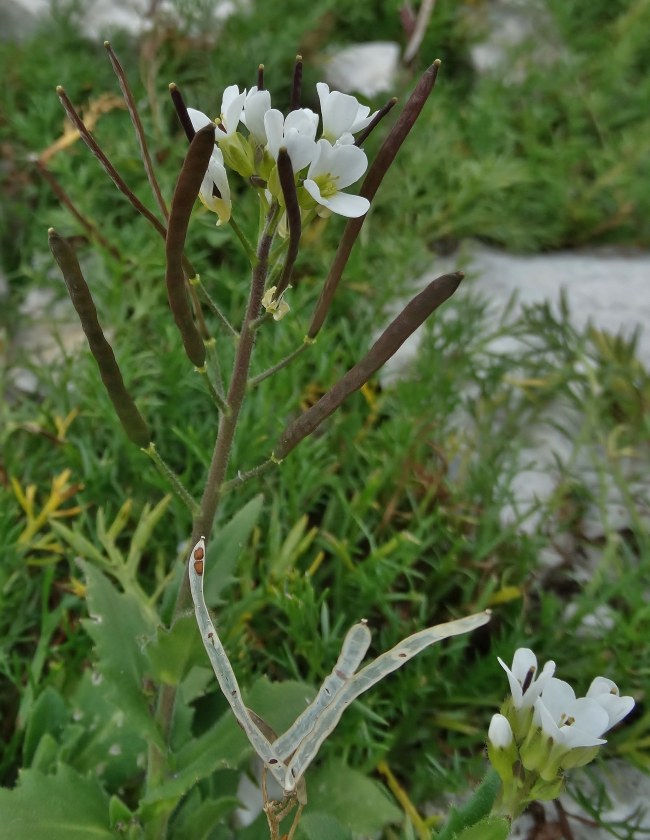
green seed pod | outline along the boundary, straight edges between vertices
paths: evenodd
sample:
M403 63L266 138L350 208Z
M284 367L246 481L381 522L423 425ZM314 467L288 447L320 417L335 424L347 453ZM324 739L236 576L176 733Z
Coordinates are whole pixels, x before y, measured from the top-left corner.
M147 447L151 439L150 431L127 389L111 346L106 339L98 320L95 305L74 251L69 243L52 228L48 230L49 245L52 253L62 272L72 302L79 317L91 351L99 368L102 380L126 434L133 443L142 448Z

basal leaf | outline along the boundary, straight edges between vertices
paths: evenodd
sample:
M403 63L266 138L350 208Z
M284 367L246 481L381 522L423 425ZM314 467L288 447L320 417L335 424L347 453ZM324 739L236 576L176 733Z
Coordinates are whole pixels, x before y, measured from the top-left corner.
M349 828L353 836L367 836L379 833L387 824L399 822L403 816L401 811L393 802L380 784L341 762L335 761L307 776L308 805L306 813L321 812L332 815L343 825Z
M349 830L345 827L334 817L327 813L315 812L311 812L304 815L300 821L296 836L296 840L351 840L352 836Z
M234 718L228 710L207 732L197 738L194 738L172 756L173 763L170 778L157 787L149 791L141 801L140 808L140 815L145 822L160 811L171 811L184 795L196 784L209 776L216 770L223 767L237 767L250 750L248 743L243 733L238 727Z
M316 691L310 686L305 683L292 680L280 682L271 682L265 676L256 681L251 690L246 693L246 704L258 715L279 735L288 729L297 717L315 697Z
M159 626L155 640L146 646L144 653L147 658L151 675L158 681L170 685L178 685L194 665L202 666L208 662L194 614L180 616L170 630Z
M35 770L25 770L20 773L18 784L14 790L0 789L0 840L16 840L20 838L35 840L108 840L113 837L110 827L107 798L96 780L83 777L66 765L59 765L56 775L47 775Z
M162 746L162 741L150 710L150 700L143 694L143 680L148 666L143 650L144 643L154 634L156 623L154 614L148 614L135 596L129 593L119 593L104 575L87 562L81 562L87 581L87 599L90 618L83 621L83 625L95 643L98 660L98 668L103 677L103 691L107 692L117 707L123 710L132 725L137 726L145 737Z
M143 773L147 750L147 744L136 717L129 716L126 710L114 702L110 692L106 691L106 679L97 674L85 671L71 699L72 715L74 722L65 729L61 742L61 759L80 772L91 774L101 780L107 789L115 790L123 786L131 786Z
M68 722L70 714L64 698L52 687L48 686L40 695L33 705L27 722L23 747L23 758L24 766L29 767L32 763L36 750L42 737L46 734L55 739L59 736L64 726Z

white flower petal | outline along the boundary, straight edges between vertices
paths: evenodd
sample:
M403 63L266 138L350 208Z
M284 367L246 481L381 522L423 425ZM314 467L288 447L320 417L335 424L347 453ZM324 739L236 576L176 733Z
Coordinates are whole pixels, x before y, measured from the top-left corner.
M187 108L188 115L195 131L199 131L204 127L214 122L207 115L200 111L192 108Z
M586 694L587 697L595 697L601 694L614 694L619 695L619 690L617 685L611 680L605 677L597 676L592 682Z
M244 112L241 118L254 139L259 145L263 145L267 142L267 138L264 121L264 114L271 109L271 96L269 91L265 89L260 91L256 86L248 91L244 105Z
M283 143L284 125L284 118L281 112L276 109L269 109L264 115L264 125L267 138L267 148L274 160L277 160L279 149Z
M308 171L308 179L314 179L322 175L327 175L331 173L331 164L333 147L326 139L320 139L316 145L316 150Z
M608 713L609 722L606 731L617 725L620 721L630 713L634 707L635 703L634 699L630 696L620 696L612 693L600 694L592 699Z
M513 700L516 708L521 709L532 707L536 699L542 692L545 685L552 676L555 669L555 663L551 661L546 663L541 673L538 673L537 659L533 651L527 648L520 648L515 651L511 670L499 657L499 662L506 672L508 679ZM526 686L525 693L522 689Z
M325 199L321 199L320 203L326 207L332 212L350 218L357 218L365 214L368 210L370 206L370 202L365 198L361 196L348 194L343 192L339 192Z
M544 704L559 725L563 722L562 717L567 715L567 709L576 702L575 692L567 682L552 677L545 685L542 693L542 697Z
M298 172L310 164L316 151L316 142L312 139L298 133L294 128L288 131L285 130L284 144L289 155L294 173Z
M323 136L334 142L343 134L350 131L358 112L359 104L353 96L335 91L330 93L322 104Z
M310 179L306 179L303 183L304 187L312 198L319 204L323 204L324 201L317 183Z
M368 166L368 161L364 151L356 146L350 145L333 147L331 163L332 168L330 172L336 179L337 186L342 189L356 182L365 172Z
M245 91L238 93L238 87L234 85L227 88L224 92L222 103L221 115L226 136L230 136L237 130L241 117L244 105L246 95ZM217 134L217 139L221 139Z
M305 108L303 109L296 109L288 114L285 121L285 132L294 129L303 135L315 140L318 124L318 115L309 109Z

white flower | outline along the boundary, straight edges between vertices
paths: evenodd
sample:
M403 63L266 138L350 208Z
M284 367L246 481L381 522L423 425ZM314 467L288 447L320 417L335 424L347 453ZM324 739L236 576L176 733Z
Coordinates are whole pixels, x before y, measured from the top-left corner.
M258 146L264 146L267 141L267 136L264 121L264 116L271 108L271 96L269 91L265 89L259 90L255 85L247 92L244 104L244 113L240 120L244 123L253 139Z
M273 159L277 161L279 150L283 146L287 149L294 173L298 172L310 164L316 152L316 144L315 139L318 123L318 116L309 109L298 109L289 113L286 119L278 109L270 109L265 112L263 119L267 140L267 148Z
M556 678L550 678L545 685L542 694L535 702L534 720L553 741L569 749L598 746L607 742L600 737L609 729L609 716L606 710L595 700L585 697L576 699L575 693L569 684Z
M371 115L369 106L362 106L355 97L336 91L331 91L326 83L321 82L316 85L320 102L323 125L322 137L333 143L344 144L350 144L354 142L353 134L367 127L376 114Z
M369 201L362 196L346 194L342 190L359 179L367 169L368 162L365 154L361 149L353 145L332 146L326 139L320 139L317 144L316 153L310 165L304 185L308 193L317 203L335 213L352 218L360 217L366 213L370 205Z
M514 738L511 726L507 718L501 714L494 714L491 720L488 731L488 739L496 748L503 749L507 749L512 743Z
M219 218L218 226L230 220L231 213L231 199L229 185L222 152L215 143L199 192L199 198L208 209L218 214ZM212 123L206 115L194 109L187 109L195 132Z
M267 290L262 299L261 303L267 313L272 314L274 321L280 321L290 310L290 305L284 300L284 296L291 287L290 285L277 299L275 296L277 286L272 286Z
M555 672L555 664L552 660L545 664L542 671L538 676L538 667L536 657L532 650L525 648L518 648L514 655L511 669L498 657L499 663L506 672L508 679L515 709L524 709L531 708L543 690L545 685Z
M188 107L187 111L195 131L213 122L218 128L214 138L217 143L235 133L240 122L246 96L246 91L239 92L238 86L232 85L225 89L222 98L220 114L216 120L211 120L205 113Z
M631 711L635 704L634 699L630 696L620 696L619 690L616 684L611 680L600 675L593 680L587 692L586 697L592 699L602 707L607 713L609 717L608 730L617 724Z

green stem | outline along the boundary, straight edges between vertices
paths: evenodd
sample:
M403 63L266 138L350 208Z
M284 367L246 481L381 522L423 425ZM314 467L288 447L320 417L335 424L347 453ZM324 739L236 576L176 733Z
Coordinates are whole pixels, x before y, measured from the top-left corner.
M207 367L205 364L200 368L196 368L195 371L205 378L205 382L211 397L220 413L225 413L229 411L229 407L223 398L218 392L209 377Z
M197 515L199 509L198 505L183 485L178 477L160 455L152 441L148 446L142 448L142 451L149 456L160 473L169 483L173 491L186 506L193 516Z
M258 477L274 467L278 465L278 461L271 458L261 464L245 472L238 472L236 477L222 484L222 495L241 485L252 478Z
M197 287L206 304L210 310L232 336L237 339L239 335L212 297L209 294L201 280L200 275L194 274L188 282L191 287Z
M235 221L232 214L229 221L232 228L242 245L252 267L256 265L258 257L252 244Z
M305 336L303 344L285 357L276 364L250 379L248 383L249 389L253 388L278 371L289 365L294 359L303 353L306 349L314 344L315 340Z

